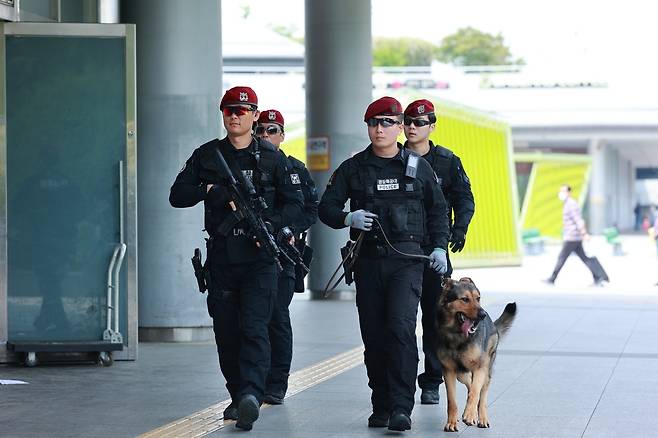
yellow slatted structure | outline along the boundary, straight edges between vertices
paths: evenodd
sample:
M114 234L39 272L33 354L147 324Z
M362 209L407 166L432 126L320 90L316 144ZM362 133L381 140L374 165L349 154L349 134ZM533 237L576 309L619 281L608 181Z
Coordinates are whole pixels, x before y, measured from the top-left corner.
M586 198L591 164L591 158L585 155L567 154L518 154L514 160L518 162L529 162L533 164L521 214L520 224L523 230L536 229L540 231L541 235L557 239L561 238L562 228L562 202L558 199L557 194L561 185L566 184L572 186L572 196L579 201L581 209Z
M457 268L485 266L517 265L521 263L520 244L517 223L518 204L515 169L513 164L511 134L509 126L505 123L480 111L444 101L428 98L433 101L438 119L437 128L431 137L432 141L454 151L460 158L470 178L476 203L476 212L469 228L466 247L461 253L450 254L453 265ZM304 148L305 138L300 137L293 139L288 139L281 145L284 151L303 161L306 157ZM411 98L405 95L397 97L404 106L413 100L422 97L415 96Z
M286 155L291 155L296 158L305 163L306 163L306 137L298 137L290 140L287 140L281 144L281 150L283 150Z
M458 155L470 179L476 205L476 211L468 231L465 248L461 253L449 254L456 268L483 266L510 265L520 264L521 259L517 220L518 205L515 169L512 158L511 130L507 124L479 111L448 102L432 99L437 117L436 129L430 137L433 142L448 148Z

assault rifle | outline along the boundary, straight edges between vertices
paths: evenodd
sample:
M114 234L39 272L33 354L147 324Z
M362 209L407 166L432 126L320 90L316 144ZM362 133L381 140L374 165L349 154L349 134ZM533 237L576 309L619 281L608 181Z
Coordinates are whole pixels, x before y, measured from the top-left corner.
M228 180L228 187L233 211L229 219L224 221L220 226L218 230L221 234L225 235L238 223L243 220L246 221L248 230L259 247L267 253L268 257L274 261L280 272L282 268L279 258L281 251L272 235L272 231L262 219L263 212L267 209L267 205L264 199L258 195L251 181L241 173L240 183L244 186L245 190L248 194L248 200L243 194L235 177L229 167L220 150L216 148L216 152L220 166L220 171Z
M305 275L310 271L309 267L305 263L302 254L295 245L290 243L290 240L295 236L289 227L285 227L280 230L277 241L284 257L295 265L300 267Z

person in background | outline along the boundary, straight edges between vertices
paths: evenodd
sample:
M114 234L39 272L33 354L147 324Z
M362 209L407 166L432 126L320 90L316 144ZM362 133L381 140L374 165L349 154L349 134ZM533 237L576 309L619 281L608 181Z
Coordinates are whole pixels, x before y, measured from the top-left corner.
M447 215L450 226L450 249L454 253L462 250L465 244L467 231L475 210L475 204L469 179L458 156L448 149L433 143L428 136L434 131L437 121L433 105L429 100L421 99L410 103L404 111L404 130L406 138L405 147L423 157L432 167L438 177L439 183L447 204ZM434 326L436 322L436 305L438 297L441 292L443 278L450 278L452 266L447 256L448 268L443 276L426 266L424 273L421 300L423 333L422 340L424 356L424 372L418 376L418 384L421 389L421 404L439 404L439 387L443 380L442 368L437 356L435 345L437 341ZM425 244L425 253L429 254L433 249Z
M257 95L252 88L240 86L229 89L222 98L219 106L227 136L220 140L216 138L196 148L177 176L170 190L169 204L177 208L191 207L203 201L205 214L205 229L209 234L206 265L209 269L211 282L208 286L207 307L212 319L220 367L233 402L224 410L223 419L237 419L236 427L250 431L258 418L266 387L266 380L270 365L270 345L268 329L277 292L277 261L270 256L254 238L254 232L244 218L236 221L235 208L228 187L228 175L221 174L218 153L223 157L234 175L244 198L249 199L250 195L245 188L247 179L252 183L257 195L262 196L267 206L261 217L272 234L278 237L301 213L303 205L301 192L296 185L291 184L287 161L272 145L252 136L252 128L259 116Z
M285 260L281 260L283 269L278 278L278 288L276 300L269 326L269 330L271 350L271 364L266 383L265 395L263 401L273 405L283 404L288 385L288 379L291 365L293 350L293 334L290 318L289 307L292 300L296 283L303 285L304 272ZM303 162L291 156L286 156L280 148L285 136L283 115L275 108L261 111L255 132L258 137L271 143L289 163L290 173L290 182L293 186L300 187L304 198L304 209L301 215L293 220L291 227L296 240L296 246L300 252L305 251L307 230L317 221L318 209L318 196L315 184Z
M653 238L656 246L657 254L658 256L658 218L657 216L653 224ZM658 286L658 282L654 285L657 286Z
M634 230L639 232L641 224L642 220L641 211L641 207L639 202L637 202L633 210L635 218L635 221Z
M556 265L552 274L545 282L552 285L555 281L567 258L574 252L588 268L593 276L594 285L599 286L606 280L594 270L593 264L590 258L586 256L582 245L583 239L589 239L589 235L586 228L578 203L571 195L571 187L568 185L562 185L558 194L559 199L563 202L563 245L558 257Z

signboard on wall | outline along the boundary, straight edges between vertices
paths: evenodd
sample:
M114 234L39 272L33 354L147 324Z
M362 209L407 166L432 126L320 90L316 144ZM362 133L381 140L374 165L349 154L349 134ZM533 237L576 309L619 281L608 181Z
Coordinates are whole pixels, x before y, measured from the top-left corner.
M330 169L329 137L324 136L322 137L308 137L306 142L307 156L307 165L310 171L325 171Z

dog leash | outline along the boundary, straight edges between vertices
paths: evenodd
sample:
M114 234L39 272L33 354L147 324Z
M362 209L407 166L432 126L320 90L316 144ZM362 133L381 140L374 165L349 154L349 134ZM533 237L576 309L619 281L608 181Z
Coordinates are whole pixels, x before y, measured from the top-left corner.
M328 281L325 287L323 294L323 298L326 298L338 285L342 281L345 276L345 270L340 276L334 283L333 286L329 287L331 283L341 268L341 267L346 268L346 264L349 259L354 255L354 261L358 255L358 254L363 238L365 232L362 230L354 243L351 247L346 255L341 261L336 269ZM351 269L354 263L353 261L347 269Z
M387 244L392 250L401 255L404 256L412 258L417 258L429 260L429 256L416 254L405 253L395 248L389 240L381 224L378 219L379 218L373 218L375 222L379 225L380 230Z
M342 267L346 267L345 263L346 263L354 253L354 261L358 255L359 251L365 232L366 231L361 231L354 244L350 249L347 255L341 261L327 283L322 296L325 298L335 289L345 276L344 271L340 276L333 284L330 288L329 286L341 268ZM395 252L405 257L416 258L426 260L430 260L429 256L423 255L406 253L399 250L390 242L380 222L377 218L372 218L378 225L387 245ZM354 262L348 267L351 269Z

